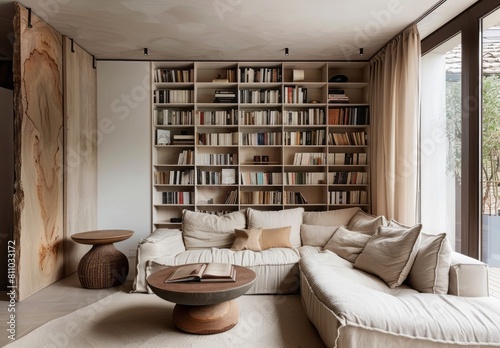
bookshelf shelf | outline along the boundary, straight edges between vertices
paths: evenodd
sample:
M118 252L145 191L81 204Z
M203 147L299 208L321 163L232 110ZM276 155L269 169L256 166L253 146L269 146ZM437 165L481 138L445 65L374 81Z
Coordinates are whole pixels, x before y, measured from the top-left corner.
M160 227L180 227L182 223L170 221L181 217L183 209L221 214L246 208L277 210L301 206L310 211L360 207L370 213L370 189L369 185L371 132L368 100L369 62L180 62L151 62L152 86L152 134L152 162L151 173L153 229ZM328 140L343 133L357 145L334 145ZM339 172L365 181L334 181ZM342 74L348 77L348 82L331 82L331 77ZM169 144L158 144L160 131L171 139ZM177 185L164 180L173 176L177 180L190 180ZM165 199L182 199L185 203L171 203ZM222 177L230 182L235 184L222 184ZM162 102L167 97L175 103ZM177 102L178 95L184 102Z

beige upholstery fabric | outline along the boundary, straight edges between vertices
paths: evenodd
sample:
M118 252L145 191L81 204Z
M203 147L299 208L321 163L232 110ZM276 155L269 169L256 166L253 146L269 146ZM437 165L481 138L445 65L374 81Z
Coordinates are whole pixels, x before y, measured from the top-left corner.
M184 242L187 250L213 247L220 248L230 248L234 241L234 229L246 229L246 219L244 211L237 211L221 216L184 210L183 217L182 227Z
M259 251L261 250L260 239L262 235L262 229L248 229L244 230L236 229L235 232L235 240L230 250L238 251L243 250L248 250Z
M400 227L390 227L380 226L372 237L371 237L363 251L355 261L354 266L360 269L378 276L382 279L392 288L400 286L406 278L412 266L418 250L420 238L421 223L408 229Z
M414 262L407 279L407 283L413 288L421 292L441 294L447 294L449 286L449 275L452 249L445 233L434 235L421 233L421 239L419 248Z
M325 246L325 249L329 250L335 253L339 256L349 261L354 263L367 244L371 236L360 232L348 230L345 226L340 226L330 239Z
M262 229L260 241L260 245L262 250L273 248L293 248L290 240L291 226L282 227L269 229Z
M385 217L381 216L375 216L368 214L361 210L360 210L352 218L347 226L348 229L352 231L362 232L373 236L378 226L388 225L387 224Z
M326 244L337 230L339 226L331 226L311 225L303 224L301 227L301 235L302 245L307 245L320 247L324 247Z
M489 296L488 267L487 265L477 260L462 254L456 252L452 252L451 259L451 264L449 276L449 289L448 293L452 295L470 297L482 297Z
M356 207L348 208L328 211L314 212L303 212L303 223L309 225L335 226L347 225L352 218L361 208Z
M293 247L301 247L300 232L300 227L302 224L302 215L305 209L301 207L299 208L289 209L277 211L260 211L253 209L247 209L248 228L252 229L259 228L267 229L270 228L280 228L286 226L291 226L290 241Z

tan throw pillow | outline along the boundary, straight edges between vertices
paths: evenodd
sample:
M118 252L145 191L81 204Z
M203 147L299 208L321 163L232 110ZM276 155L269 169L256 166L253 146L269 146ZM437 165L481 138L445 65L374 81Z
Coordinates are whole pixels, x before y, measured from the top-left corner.
M436 235L421 233L421 240L417 255L406 281L412 288L418 291L426 293L447 294L449 286L449 274L452 250L451 245L444 232Z
M394 288L401 285L408 275L416 256L420 241L421 223L410 228L399 227L379 226L374 234L370 239L361 253L354 263L354 267L378 276L387 283L389 287Z
M324 247L337 230L339 226L331 226L309 225L303 224L301 227L301 235L302 245L306 245L318 247Z
M352 231L362 232L371 235L373 235L379 226L387 225L385 217L381 216L375 216L368 214L361 210L354 215L348 224L347 228Z
M243 250L262 251L260 241L262 233L262 229L245 229L247 230L235 229L235 240L230 250L239 251Z
M301 207L299 208L288 209L276 211L261 211L249 208L247 211L248 229L260 228L264 229L271 228L277 228L285 226L291 226L290 237L290 242L293 247L300 247L301 243L300 230L302 223L302 216L305 209Z
M211 214L190 211L184 209L183 214L182 229L184 242L187 250L193 249L214 248L231 248L235 238L234 229L246 229L246 216L244 211L235 211L222 216L218 216Z
M369 240L370 240L371 236L363 233L348 230L345 226L340 226L336 231L331 238L327 243L324 248L329 250L335 253L339 256L353 263L355 262L359 255L364 249Z
M328 211L312 212L303 212L303 224L311 225L332 226L336 226L347 225L352 218L360 209L359 207L354 207L350 208L347 208Z
M291 225L286 227L275 228L269 229L262 229L262 233L260 241L260 245L262 250L273 248L294 248L290 241L291 231Z

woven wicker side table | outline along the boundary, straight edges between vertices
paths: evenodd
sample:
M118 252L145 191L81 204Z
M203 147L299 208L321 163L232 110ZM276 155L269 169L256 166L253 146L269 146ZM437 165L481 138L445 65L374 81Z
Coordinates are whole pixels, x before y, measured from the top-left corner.
M82 287L92 289L97 289L113 287L123 284L127 277L129 270L128 259L123 253L116 249L113 243L122 241L128 239L133 235L133 231L127 230L98 230L85 232L75 234L71 236L74 241L83 244L93 245L90 251L83 256L78 265L78 276Z

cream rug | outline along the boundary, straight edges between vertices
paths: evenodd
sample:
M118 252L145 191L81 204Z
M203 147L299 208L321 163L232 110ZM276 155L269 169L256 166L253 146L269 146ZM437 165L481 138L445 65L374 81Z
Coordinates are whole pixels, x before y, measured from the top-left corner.
M213 347L303 347L312 348L324 346L314 327L306 318L299 295L246 295L237 299L240 309L240 318L238 324L232 329L223 333L212 335L197 335L187 334L177 330L173 324L172 315L174 304L163 300L155 295L141 294L132 294L119 292L58 319L53 320L8 345L8 347L162 347L198 347L202 348Z

